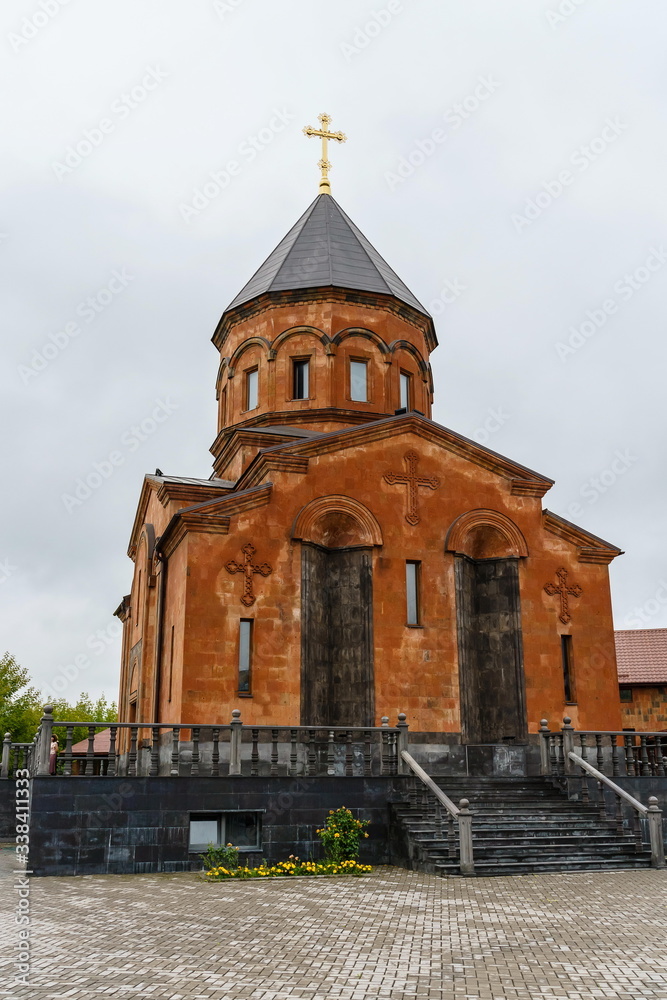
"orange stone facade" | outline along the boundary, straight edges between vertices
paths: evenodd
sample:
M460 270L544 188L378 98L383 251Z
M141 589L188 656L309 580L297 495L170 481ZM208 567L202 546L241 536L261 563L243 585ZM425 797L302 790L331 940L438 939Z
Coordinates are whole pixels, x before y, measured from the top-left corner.
M332 287L267 294L225 313L212 339L220 355L217 380L218 432L213 445L214 475L209 481L150 476L145 478L128 552L135 566L132 590L117 612L124 623L120 700L120 721L229 723L233 709L241 709L244 724L298 725L302 720L303 548L368 552L372 578L372 724L405 711L411 731L467 739L461 696L461 626L456 561L511 560L517 569L520 606L521 708L529 733L535 733L544 717L556 729L567 714L577 729L613 730L629 723L621 720L608 570L619 550L542 508L551 481L430 420L433 391L429 354L437 345L431 319L391 296ZM253 623L248 690L240 690L241 621ZM418 621L408 624L406 565L418 563ZM352 399L351 361L365 365L367 400ZM295 398L295 363L309 362L306 398ZM567 654L569 691L563 678ZM501 681L493 698L505 697Z

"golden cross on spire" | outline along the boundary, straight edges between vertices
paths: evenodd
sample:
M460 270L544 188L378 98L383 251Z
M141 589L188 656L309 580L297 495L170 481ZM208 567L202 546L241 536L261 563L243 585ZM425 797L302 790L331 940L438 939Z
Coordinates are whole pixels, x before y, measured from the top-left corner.
M321 175L319 187L320 193L331 194L331 190L328 175L332 165L328 159L328 140L334 140L340 142L345 142L347 138L343 132L330 132L329 127L332 117L324 113L318 116L321 125L321 129L315 129L309 126L304 127L303 131L306 136L312 136L321 137L322 141L322 157L318 164L321 169Z

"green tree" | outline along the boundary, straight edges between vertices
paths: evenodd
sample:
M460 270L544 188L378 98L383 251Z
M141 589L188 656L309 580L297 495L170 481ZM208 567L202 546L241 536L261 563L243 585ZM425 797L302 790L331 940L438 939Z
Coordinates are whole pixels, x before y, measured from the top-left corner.
M76 702L69 702L65 699L58 699L52 702L54 719L66 722L80 722L99 723L98 732L110 724L118 721L117 707L115 702L108 703L104 693L94 702L87 692L82 692ZM73 744L88 737L88 726L76 726L73 731ZM57 725L54 729L61 749L65 749L66 739L66 728Z
M42 712L40 695L36 688L28 686L30 682L28 671L19 665L9 652L5 652L0 659L0 741L6 732L10 732L14 742L31 742L37 730Z

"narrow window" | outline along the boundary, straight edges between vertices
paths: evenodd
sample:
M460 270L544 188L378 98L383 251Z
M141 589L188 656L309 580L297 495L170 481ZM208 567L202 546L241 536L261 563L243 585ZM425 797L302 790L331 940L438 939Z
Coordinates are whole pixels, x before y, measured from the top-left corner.
M411 379L410 375L404 372L400 372L400 408L409 410L411 406L411 384Z
M407 625L420 625L420 599L419 590L420 562L408 561L406 564L406 589L407 611Z
M293 363L293 399L305 399L309 398L309 360L295 360Z
M565 699L566 703L576 703L576 695L574 683L572 644L572 637L569 635L561 635L562 659L564 681Z
M358 361L350 360L350 398L354 401L359 401L368 402L367 374L367 363L363 361Z
M226 387L222 390L221 399L221 405L220 409L221 425L222 427L226 426L227 418L227 389Z
M238 683L238 693L250 694L251 667L252 651L252 641L253 619L240 619L239 646Z
M170 649L169 681L168 692L168 702L171 702L172 698L172 688L173 666L174 642L174 628L173 624L171 628Z
M258 404L258 369L254 369L246 373L246 410L250 410L256 408Z
M137 601L136 614L135 627L139 627L141 616L141 588L142 570L140 569L139 571L137 589Z

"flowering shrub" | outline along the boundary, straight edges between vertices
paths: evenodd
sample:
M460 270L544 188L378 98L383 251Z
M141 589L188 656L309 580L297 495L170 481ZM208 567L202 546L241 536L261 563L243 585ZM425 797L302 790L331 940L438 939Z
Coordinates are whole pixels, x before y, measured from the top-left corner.
M225 846L217 846L210 842L206 853L200 856L206 869L210 871L221 866L231 870L238 868L238 860L239 850L230 843Z
M326 858L328 862L338 863L356 859L359 853L359 842L362 836L368 838L368 833L364 831L371 821L355 819L350 810L345 807L341 807L336 810L330 810L324 827L316 831L324 847Z
M223 865L209 869L204 876L207 881L218 881L235 879L273 878L283 876L342 875L362 875L373 871L370 865L360 865L356 860L345 860L337 862L329 861L322 862L302 861L297 857L291 855L289 860L268 866L265 862L254 868L241 867L231 868Z

